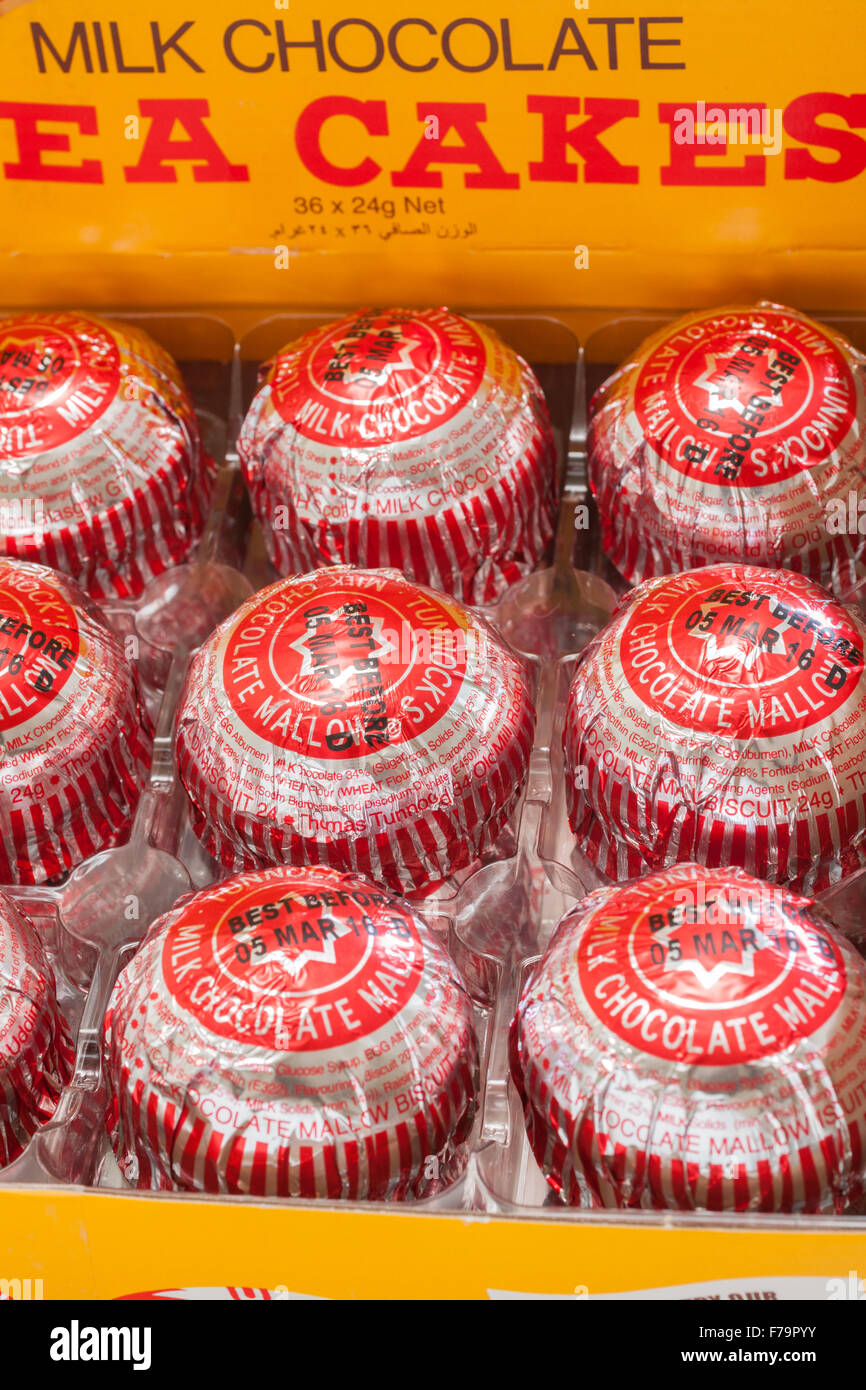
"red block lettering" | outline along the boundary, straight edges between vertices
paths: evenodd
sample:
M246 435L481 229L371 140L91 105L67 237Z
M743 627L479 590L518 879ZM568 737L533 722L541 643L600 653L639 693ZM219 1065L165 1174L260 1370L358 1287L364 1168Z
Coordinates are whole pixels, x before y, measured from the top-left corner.
M819 124L819 117L826 114L840 117L851 127L866 127L866 94L858 94L847 97L839 94L819 92L806 94L792 100L785 109L783 123L786 134L802 143L835 151L838 157L831 160L818 159L809 149L790 149L785 151L785 178L790 179L811 179L827 182L839 182L856 178L866 170L866 141L852 131Z
M371 136L388 135L387 104L378 100L365 101L349 97L332 96L319 98L304 108L297 121L295 141L299 156L306 169L318 179L342 187L355 186L369 182L381 172L381 166L369 157L354 166L338 166L326 158L321 149L321 132L326 121L335 116L349 116L359 120Z
M740 164L715 167L698 164L698 159L718 157L728 154L727 140L714 143L695 141L680 144L675 137L678 125L684 112L692 112L693 127L697 122L698 103L659 103L659 119L671 127L669 164L661 168L661 185L758 186L766 183L766 160L764 155L746 155ZM714 103L706 102L706 111L720 110L727 114L743 108L756 112L764 112L764 103Z
M70 135L60 132L48 132L39 129L39 122L44 121L73 124L83 136L98 134L96 108L91 106L60 105L22 102L0 102L0 117L15 121L19 161L4 163L4 175L10 179L86 183L103 183L102 164L97 160L87 159L76 165L45 164L41 158L44 151L70 152Z
M568 148L574 150L584 162L584 178L587 183L639 183L639 166L621 164L599 139L600 134L625 118L639 116L639 101L632 99L588 97L582 103L587 118L582 123L568 127L568 117L581 113L580 97L530 96L527 100L528 111L542 116L542 159L529 164L530 179L536 181L577 182L579 165L567 158Z
M519 175L506 172L480 129L480 123L487 120L485 103L441 102L418 102L416 109L419 120L425 121L434 116L439 124L437 140L422 137L403 169L391 174L392 184L397 187L442 187L442 174L431 167L438 164L474 165L478 171L464 173L465 188L507 189L520 187ZM462 142L459 146L444 146L442 142L452 130Z
M249 180L248 166L231 164L204 122L209 115L209 103L204 99L146 99L139 102L140 114L152 120L138 165L124 167L125 180L135 183L173 183L177 181L177 171L168 161L194 161L192 172L195 182L244 182ZM172 132L177 122L187 133L187 139L172 139Z

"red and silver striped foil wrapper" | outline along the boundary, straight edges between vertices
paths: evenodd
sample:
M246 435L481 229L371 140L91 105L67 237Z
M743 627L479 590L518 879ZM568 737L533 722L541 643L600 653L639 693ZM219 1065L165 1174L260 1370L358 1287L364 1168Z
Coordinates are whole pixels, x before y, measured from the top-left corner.
M723 564L643 583L627 595L617 615L581 656L569 694L564 727L565 783L569 820L581 848L606 876L620 880L691 859L712 866L737 864L760 877L815 890L857 869L866 859L866 691L863 620L812 581L793 572Z
M866 358L842 336L795 311L768 303L752 307L729 307L692 313L648 338L593 396L589 434L589 477L598 503L606 554L630 582L708 564L731 561L791 569L806 574L843 595L865 574L866 539L858 524L866 462Z
M324 868L274 868L239 875L191 896L153 925L143 945L117 981L105 1022L104 1057L110 1096L108 1127L121 1172L138 1187L310 1198L407 1198L430 1195L461 1172L475 1105L477 1059L470 998L451 958L407 906L366 880Z
M443 309L366 309L308 334L284 348L262 370L262 383L243 425L237 446L254 508L262 524L269 556L280 575L336 564L397 568L412 578L474 604L489 603L544 561L555 529L558 487L556 452L544 397L531 368L490 329Z
M194 828L208 852L230 870L280 863L326 863L344 871L359 872L398 892L425 891L470 864L493 844L518 805L525 782L536 716L524 666L484 620L455 601L388 571L369 572L337 567L279 581L254 596L218 628L194 657L177 716L176 745L178 767L190 801Z
M28 562L0 559L0 883L37 884L62 874L96 852L117 844L126 836L149 765L153 728L139 696L138 683L117 635L109 628L99 609L74 580L55 571Z
M522 992L510 1037L513 1079L523 1102L529 1142L549 1184L573 1205L712 1211L842 1212L862 1198L866 1159L866 966L852 944L834 929L812 902L735 870L682 865L629 884L595 891L565 917Z
M74 1050L67 1025L58 1007L53 972L34 928L20 915L9 899L0 893L0 1167L12 1162L23 1150L32 1134L54 1114L62 1087L69 1081L73 1068Z
M150 579L186 559L202 528L214 467L203 451L194 409L173 359L140 328L64 311L0 318L0 550L4 555L44 563L74 576L97 600L136 598Z

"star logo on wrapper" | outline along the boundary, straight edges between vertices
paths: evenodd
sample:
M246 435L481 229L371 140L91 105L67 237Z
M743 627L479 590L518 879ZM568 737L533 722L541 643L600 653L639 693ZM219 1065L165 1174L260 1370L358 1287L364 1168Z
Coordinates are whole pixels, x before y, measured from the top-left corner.
M716 355L707 353L706 358L706 369L704 374L695 379L696 388L707 391L708 399L706 404L707 410L715 412L728 408L742 413L745 407L740 398L740 385L734 378L725 376L724 369L718 366L718 359Z
M273 402L279 414L305 437L337 446L366 448L397 442L438 430L467 404L480 386L485 366L485 351L481 338L470 324L444 311L370 311L323 331L297 352L287 351L276 358L270 379Z
M851 372L837 344L811 324L782 312L762 311L709 315L659 343L642 367L635 388L635 408L642 432L664 462L684 474L718 487L757 487L789 478L829 457L849 433L855 416L856 390Z
M689 975L696 982L700 998L710 993L730 975L756 980L756 960L760 952L772 944L768 935L759 928L731 931L729 926L736 925L738 915L736 909L717 899L707 905L711 915L714 910L725 916L727 924L719 938L694 932L684 932L681 925L656 925L658 949L667 953L668 969L671 974Z
M62 314L33 319L0 321L0 474L5 463L57 448L78 436L100 417L117 394L120 381L120 359L117 344L106 328L90 320Z
M398 581L378 579L370 587L323 580L298 586L289 581L241 613L226 640L222 674L229 703L250 731L265 742L320 760L357 759L373 755L422 734L435 725L454 702L467 670L467 633L446 601Z
M289 885L281 872L218 887L182 912L167 931L162 949L162 968L167 987L179 1005L205 1023L212 1033L240 1042L293 1053L339 1047L377 1031L403 1009L416 990L423 966L423 949L412 919L380 891L334 881L333 889L324 888L321 879L299 877Z
M12 736L15 729L31 724L57 699L72 676L82 647L75 611L56 589L35 576L0 562L0 732L7 755L28 741L26 733L17 738Z
M844 960L826 928L809 917L808 904L755 883L753 891L734 884L706 884L706 894L685 889L681 880L660 887L656 877L651 897L638 885L619 900L615 911L599 909L582 935L577 950L577 968L582 989L595 1014L611 1032L655 1057L698 1065L729 1065L751 1061L780 1052L816 1032L829 1020L844 998L846 983Z
M265 991L272 989L278 991L286 988L287 984L309 976L308 967L317 964L335 968L338 964L337 945L341 938L352 934L352 927L338 921L326 932L320 931L317 936L312 930L302 934L304 940L314 940L315 946L306 946L291 957L268 958L250 971L250 978L256 988Z
M750 408L750 402L757 384L754 375L771 382L776 349L768 345L761 351L759 344L769 340L758 338L751 340L752 348L750 355L751 375L731 372L731 358L713 353L705 353L705 370L694 379L695 390L706 392L707 398L703 409L697 411L696 419L728 410L744 416ZM792 367L791 378L787 383L779 382L771 409L778 413L764 422L768 428L780 428L780 419L787 419L787 423L792 423L790 416L796 417L808 393L802 389L798 392L795 387L804 385L793 373L793 363L788 363ZM793 412L788 407L793 397L798 397Z
M756 568L715 566L654 584L626 616L620 634L622 664L629 684L639 699L676 724L738 739L796 732L836 714L858 687L864 669L863 636L848 612L807 579L787 573L774 575Z
M357 357L350 360L343 375L343 381L347 388L366 387L371 379L377 387L382 386L396 397L404 396L418 380L419 366L415 359L416 349L423 346L416 340L401 339L397 336L387 336L382 344L381 335L372 335L372 340L357 347ZM422 349L420 371L425 371L429 347L425 344ZM386 357L386 353L390 353L390 361Z
M298 678L302 681L307 678L317 679L321 665L315 643L315 630L306 627L290 644L299 658ZM380 665L390 660L394 652L393 644L384 632L384 617L370 615L367 624L371 630L365 655L376 659ZM354 662L348 664L337 679L343 685L350 684L354 670Z

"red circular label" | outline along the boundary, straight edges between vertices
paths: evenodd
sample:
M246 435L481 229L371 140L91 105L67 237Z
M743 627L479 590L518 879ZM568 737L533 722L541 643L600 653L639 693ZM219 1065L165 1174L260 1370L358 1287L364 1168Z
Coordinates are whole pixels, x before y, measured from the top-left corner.
M283 870L232 881L197 896L167 929L162 948L162 970L167 987L178 1004L201 1020L209 1031L238 1042L290 1052L305 1052L353 1045L383 1027L404 1008L416 990L424 962L423 948L413 919L390 898L373 887L355 885L334 875L333 884L323 885L323 876L296 874L291 882Z
M250 731L265 741L320 759L353 759L389 749L432 728L454 702L466 672L469 630L447 602L407 584L379 581L376 588L325 579L301 587L288 581L259 596L238 615L227 641L223 663L223 681L230 704Z
M14 564L0 564L0 728L7 751L13 751L16 745L8 736L13 729L34 719L58 696L71 677L80 651L80 634L75 610L53 586Z
M117 392L120 380L120 358L117 343L106 327L90 319L60 314L38 318L9 319L0 324L0 459L22 457L44 452L67 443L92 425L102 415Z
M834 341L808 320L778 310L752 310L711 315L690 323L658 344L641 367L635 389L635 409L644 435L662 459L682 473L722 487L753 487L788 478L826 459L849 433L856 411L856 386L845 357Z
M721 566L698 570L654 584L624 617L620 640L621 659L626 678L638 699L678 725L741 738L795 732L835 713L855 691L864 669L863 635L849 613L808 579L787 573L779 575L753 567Z
M472 324L444 311L368 311L330 327L299 352L285 351L276 357L269 376L273 402L280 415L308 439L337 446L370 447L411 438L439 429L465 406L480 386L485 366L485 348Z
M816 1032L838 1008L846 991L845 964L838 946L824 926L809 918L808 903L756 881L747 886L720 875L690 882L676 880L626 889L593 913L579 939L576 964L581 987L594 1012L608 1029L640 1050L661 1058L704 1065L727 1065L746 1062L779 1052Z

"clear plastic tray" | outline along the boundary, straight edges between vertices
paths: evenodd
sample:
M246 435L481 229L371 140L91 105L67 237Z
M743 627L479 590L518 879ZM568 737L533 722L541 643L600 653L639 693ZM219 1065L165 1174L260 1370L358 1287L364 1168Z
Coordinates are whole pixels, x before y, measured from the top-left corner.
M676 315L634 312L611 322L580 347L570 330L553 316L505 315L480 311L472 315L490 324L533 365L547 396L560 456L562 499L553 563L512 588L496 605L485 611L532 670L539 716L526 790L517 812L489 854L415 906L451 948L475 999L481 1061L480 1103L463 1176L442 1194L400 1210L471 1211L572 1222L818 1229L866 1228L866 1218L746 1216L568 1209L549 1190L530 1152L508 1067L508 1030L522 982L563 914L598 881L575 848L565 818L560 744L565 695L576 655L607 621L624 585L605 560L586 483L585 449L587 400L600 381L643 337ZM220 874L192 834L171 748L174 717L190 655L211 629L249 595L272 581L259 527L252 520L233 445L261 363L286 342L337 315L280 313L264 318L237 343L224 323L199 315L118 314L112 316L136 321L175 354L192 392L209 447L220 465L209 519L195 558L154 581L137 603L112 605L107 616L130 638L156 724L152 768L127 844L86 860L58 886L7 890L39 927L57 971L61 1001L78 1039L75 1071L52 1121L36 1134L20 1158L0 1171L0 1186L32 1185L123 1186L104 1136L100 1041L102 1020L113 983L149 924L186 891L213 882ZM839 925L858 941L866 935L866 870L823 895ZM866 348L866 318L838 314L824 317Z

